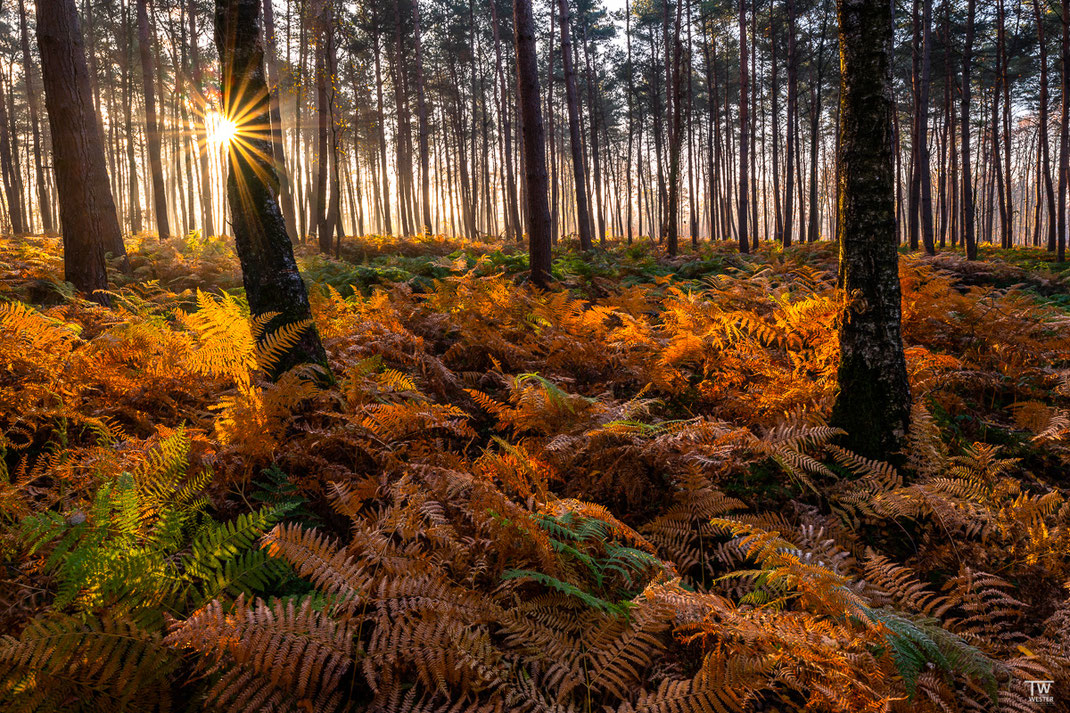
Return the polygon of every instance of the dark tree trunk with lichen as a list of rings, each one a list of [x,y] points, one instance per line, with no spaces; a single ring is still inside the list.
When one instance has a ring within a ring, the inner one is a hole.
[[[232,214],[232,226],[251,314],[278,313],[267,325],[264,334],[268,335],[286,325],[312,318],[306,289],[299,273],[278,201],[279,183],[274,167],[271,140],[270,106],[264,68],[264,54],[260,32],[260,0],[215,0],[215,39],[221,62],[224,112],[237,126],[238,135],[230,144],[228,154],[227,196]],[[299,342],[268,371],[274,379],[296,365],[308,363],[326,367],[326,356],[315,327],[309,327],[302,334]]]
[[[63,237],[65,278],[78,290],[105,304],[109,301],[105,293],[95,291],[107,289],[105,253],[113,245],[122,246],[122,238],[106,168],[103,140],[95,113],[82,33],[74,0],[37,0],[37,36],[41,59],[42,76],[52,143],[53,165],[60,208],[60,223]]]
[[[901,334],[901,302],[895,220],[892,73],[892,6],[885,0],[838,0],[841,65],[841,98],[839,199],[840,285],[845,293],[846,302],[840,334],[841,360],[838,376],[840,389],[830,423],[847,431],[845,446],[864,456],[885,459],[893,456],[901,445],[909,423],[910,399]]]

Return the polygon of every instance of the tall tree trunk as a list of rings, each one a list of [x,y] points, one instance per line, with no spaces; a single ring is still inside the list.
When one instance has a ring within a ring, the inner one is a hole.
[[[787,99],[786,173],[784,210],[785,218],[782,245],[786,247],[791,246],[793,239],[794,213],[794,184],[796,165],[798,161],[796,108],[797,104],[796,10],[794,0],[787,0],[788,18]]]
[[[520,118],[526,186],[528,240],[532,282],[540,287],[546,287],[550,277],[551,257],[550,213],[547,198],[547,173],[545,155],[545,142],[541,112],[534,22],[530,0],[514,0],[513,6]]]
[[[189,4],[190,61],[192,68],[192,78],[194,90],[194,98],[200,118],[196,135],[200,168],[200,195],[204,237],[210,237],[216,234],[214,226],[210,162],[207,145],[207,114],[208,106],[203,91],[201,66],[199,60],[199,43],[196,24],[197,11],[193,0],[187,0]],[[133,164],[131,155],[131,171],[133,171]]]
[[[1003,216],[1002,244],[1003,248],[1011,248],[1013,241],[1013,228],[1014,216],[1011,153],[1010,112],[1010,74],[1008,70],[1007,48],[1005,25],[1005,9],[1004,0],[998,0],[998,51],[1000,62],[1000,86],[1003,94],[1002,111],[1003,133],[1002,143],[1003,149],[1003,179],[1004,195],[1000,198],[1007,208]],[[997,156],[996,161],[1002,160]]]
[[[0,74],[0,166],[12,232],[17,235],[27,231],[22,211],[21,196],[15,176],[14,166],[18,155],[13,156],[10,127],[7,114],[7,103],[2,74]]]
[[[272,124],[272,153],[280,186],[281,209],[285,220],[288,235],[292,241],[297,241],[296,212],[289,173],[286,163],[280,99],[279,79],[276,56],[277,46],[272,0],[263,0],[265,50],[270,96],[270,116]]]
[[[506,198],[505,213],[508,225],[513,234],[507,236],[518,241],[523,233],[518,210],[517,189],[513,164],[511,124],[508,114],[509,101],[502,59],[500,31],[496,0],[489,0],[492,14],[495,47],[496,71],[501,93],[501,105],[499,113],[499,121],[502,128],[504,143],[504,155],[506,186]],[[538,107],[539,98],[537,91],[535,100]],[[538,80],[537,73],[534,78],[537,87]],[[543,162],[543,169],[545,174],[545,156]],[[541,116],[540,112],[540,135],[541,133]]]
[[[970,126],[971,82],[970,74],[971,70],[976,9],[975,0],[967,0],[967,21],[963,61],[960,112],[961,116],[962,192],[963,238],[967,259],[974,260],[977,256],[977,249],[974,220],[974,202],[971,165]]]
[[[816,67],[816,76],[811,76],[810,99],[811,140],[810,155],[810,178],[809,195],[810,209],[807,242],[813,243],[818,239],[820,230],[820,207],[818,195],[818,154],[820,143],[819,131],[822,93],[822,83],[825,66],[825,44],[829,5],[825,4],[820,27],[820,38],[817,50]]]
[[[1047,207],[1047,236],[1046,243],[1048,251],[1052,252],[1056,251],[1056,204],[1051,174],[1050,155],[1050,144],[1048,126],[1049,95],[1048,90],[1048,63],[1043,18],[1038,0],[1032,0],[1035,20],[1037,27],[1040,71],[1038,111],[1039,123],[1040,161],[1041,179],[1043,184]]]
[[[109,245],[123,244],[106,167],[102,134],[94,111],[84,43],[74,0],[37,0],[37,34],[46,106],[52,140],[53,165],[60,208],[60,222],[64,246],[64,275],[79,291],[104,304],[108,303],[107,294],[97,291],[107,289],[105,253]]]
[[[224,112],[229,117],[241,116],[242,145],[231,142],[228,153],[227,195],[231,208],[234,235],[250,310],[253,315],[276,314],[266,325],[260,339],[261,343],[280,329],[296,323],[308,322],[297,344],[267,368],[273,380],[292,367],[309,362],[327,370],[327,360],[316,329],[311,323],[311,312],[305,287],[299,274],[278,202],[278,181],[272,161],[270,125],[270,105],[264,69],[264,54],[259,31],[260,0],[215,0],[215,39],[221,62]]]
[[[626,119],[627,123],[628,147],[625,161],[626,219],[627,242],[630,246],[633,242],[632,207],[632,166],[631,161],[633,153],[634,127],[634,110],[633,106],[634,84],[631,43],[631,26],[630,19],[631,13],[630,0],[625,0],[625,36],[627,57],[625,68],[627,79],[626,97],[627,109]]]
[[[40,134],[39,98],[31,80],[35,66],[31,58],[27,19],[24,0],[18,2],[20,33],[20,41],[23,59],[24,82],[31,123],[34,163],[39,207],[44,233],[49,234],[54,232],[52,217],[52,209],[42,159],[42,142]]]
[[[590,217],[586,188],[586,178],[579,113],[579,100],[573,63],[570,25],[571,17],[567,0],[558,0],[559,18],[561,33],[561,52],[564,74],[571,150],[575,187],[577,222],[582,251],[589,251],[593,246]]]
[[[421,29],[419,6],[419,0],[412,0],[415,44],[415,61],[417,100],[419,154],[421,190],[421,228],[428,236],[433,232],[432,227],[430,199],[430,182],[428,142],[429,134],[423,70]]]
[[[840,263],[839,282],[847,300],[840,330],[839,392],[829,422],[846,430],[845,446],[862,456],[886,460],[898,452],[909,427],[910,399],[901,334],[901,301],[895,221],[892,115],[895,110],[892,95],[892,5],[885,0],[838,0],[841,70],[840,189],[839,206]]]
[[[1060,13],[1061,27],[1060,55],[1061,61],[1061,94],[1059,147],[1060,151],[1059,181],[1057,211],[1058,212],[1057,231],[1056,258],[1058,262],[1065,262],[1067,193],[1070,176],[1070,126],[1070,0],[1063,0]]]
[[[148,0],[137,0],[138,41],[142,74],[145,109],[145,129],[152,183],[156,223],[158,236],[163,239],[171,235],[168,219],[168,210],[161,152],[161,136],[158,123],[152,45],[154,34],[150,27],[147,5]]]
[[[772,182],[774,217],[774,240],[781,243],[784,238],[781,188],[780,179],[781,175],[780,162],[780,119],[779,94],[780,90],[778,53],[777,49],[778,29],[775,16],[776,12],[775,3],[770,2],[770,47],[771,63],[770,76],[772,140]]]
[[[740,134],[739,163],[738,222],[738,236],[740,253],[750,253],[750,242],[748,230],[748,207],[749,185],[747,152],[749,143],[748,134],[749,121],[748,115],[747,29],[745,0],[739,0],[739,62],[740,86],[739,109]]]
[[[600,153],[599,148],[599,125],[601,121],[601,111],[597,101],[596,76],[592,63],[591,55],[592,51],[588,34],[588,23],[585,18],[583,29],[583,47],[585,62],[585,70],[588,100],[590,135],[590,142],[595,190],[594,196],[595,201],[593,218],[601,247],[605,245],[606,236]]]
[[[676,256],[678,252],[678,224],[680,181],[680,157],[683,140],[682,108],[682,45],[680,37],[682,0],[676,1],[676,13],[671,42],[668,30],[670,23],[669,9],[667,0],[663,0],[665,6],[663,18],[667,60],[671,56],[671,71],[667,77],[667,99],[669,114],[669,152],[668,199],[666,214],[667,236],[667,249],[670,256]]]
[[[388,173],[385,132],[385,120],[383,106],[382,79],[379,40],[374,38],[374,64],[376,85],[377,111],[376,117],[380,152],[380,164],[382,180],[382,206],[384,218],[384,232],[388,235],[392,233],[390,200],[389,177]]]
[[[932,28],[932,0],[921,0],[923,4],[922,17],[922,46],[921,71],[916,119],[918,123],[915,132],[916,140],[918,144],[918,165],[916,169],[920,177],[920,214],[922,241],[927,254],[935,255],[935,247],[930,166],[930,153],[928,137],[928,123],[931,71]]]

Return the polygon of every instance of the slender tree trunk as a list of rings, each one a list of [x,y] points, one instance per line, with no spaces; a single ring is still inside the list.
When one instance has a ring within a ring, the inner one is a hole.
[[[422,231],[429,235],[433,232],[432,225],[430,199],[430,182],[428,142],[429,134],[423,70],[421,28],[420,21],[419,0],[412,0],[415,44],[415,61],[417,101],[419,154],[421,187]]]
[[[0,169],[2,175],[12,232],[17,235],[27,232],[22,212],[21,197],[15,177],[14,167],[18,155],[13,155],[7,110],[6,92],[4,88],[3,77],[0,73]]]
[[[206,144],[208,135],[207,128],[207,103],[203,91],[203,76],[199,56],[199,45],[196,22],[197,11],[193,0],[189,0],[189,9],[187,13],[189,18],[190,58],[195,101],[200,118],[196,137],[201,178],[199,191],[200,195],[204,237],[210,237],[216,234],[213,217],[212,180],[209,155]],[[132,178],[134,167],[132,153],[130,158]]]
[[[922,241],[927,254],[935,255],[935,247],[930,166],[930,154],[928,136],[928,122],[931,75],[932,23],[932,0],[923,0],[922,19],[922,46],[921,69],[917,117],[916,139],[918,143],[918,164],[916,168],[920,177],[920,212]]]
[[[38,202],[44,233],[49,234],[54,232],[51,203],[42,162],[42,142],[40,134],[39,98],[31,81],[35,66],[31,58],[27,19],[24,0],[19,0],[18,7],[19,13],[20,39],[23,61],[24,82],[31,123],[35,173],[37,186]]]
[[[145,129],[153,191],[154,208],[158,236],[163,240],[171,235],[168,219],[168,210],[161,152],[161,136],[158,123],[152,47],[154,33],[150,27],[147,6],[148,0],[137,0],[138,41],[142,74],[145,106]]]
[[[892,5],[885,0],[838,0],[841,69],[840,188],[839,207],[840,263],[839,283],[847,299],[840,331],[839,393],[829,422],[846,430],[845,446],[864,457],[887,459],[897,453],[907,433],[910,409],[910,399],[900,327],[901,305],[895,220],[892,115],[895,110],[892,95]]]
[[[529,252],[532,282],[540,287],[546,287],[550,278],[551,260],[550,217],[547,199],[547,174],[545,154],[545,142],[541,112],[534,20],[530,0],[514,0],[513,4],[521,135],[525,171]]]
[[[1033,0],[1033,7],[1038,36],[1040,74],[1038,107],[1041,179],[1044,185],[1044,192],[1047,208],[1047,236],[1046,243],[1048,251],[1052,252],[1056,250],[1057,235],[1056,204],[1051,174],[1050,147],[1048,124],[1049,95],[1048,90],[1048,63],[1043,18],[1038,0]]]
[[[786,168],[785,197],[784,206],[785,218],[782,245],[787,248],[792,244],[794,217],[793,210],[795,167],[798,161],[798,151],[796,143],[797,69],[796,44],[796,23],[795,0],[787,0],[788,18],[788,39],[787,76],[788,86],[787,107]]]
[[[671,44],[671,72],[667,78],[667,98],[669,106],[669,152],[668,201],[666,213],[667,235],[667,249],[670,256],[676,256],[678,252],[678,223],[680,184],[680,156],[683,139],[682,115],[683,111],[682,70],[682,44],[680,38],[682,0],[676,0],[676,15],[670,44],[668,29],[670,22],[668,4],[666,0],[664,18],[666,45],[665,51],[668,59]]]
[[[967,259],[974,260],[977,256],[977,247],[975,234],[974,205],[971,165],[971,132],[970,127],[971,73],[976,8],[975,0],[967,0],[967,21],[963,61],[960,112],[961,116],[962,190],[963,238]]]
[[[290,174],[287,168],[285,154],[285,144],[283,131],[276,52],[276,36],[272,0],[263,0],[265,52],[270,95],[270,114],[272,125],[272,153],[280,185],[281,207],[284,217],[288,234],[292,242],[297,240],[296,212],[291,185]]]
[[[384,232],[388,235],[392,233],[390,201],[390,186],[388,173],[385,132],[385,120],[383,108],[382,77],[381,72],[380,51],[378,38],[375,38],[374,61],[376,85],[377,107],[377,113],[376,118],[380,151],[380,164],[382,180],[382,202],[384,218]]]
[[[1057,233],[1056,258],[1058,262],[1065,262],[1067,191],[1070,178],[1070,117],[1070,0],[1063,0],[1060,13],[1061,27],[1060,57],[1061,61],[1061,95],[1059,147],[1060,151],[1059,181],[1057,211]]]
[[[634,86],[634,68],[632,62],[631,35],[631,26],[630,19],[631,13],[630,0],[625,0],[625,35],[627,56],[625,70],[627,81],[626,95],[627,111],[626,119],[627,125],[628,146],[625,161],[626,218],[627,222],[626,231],[628,245],[633,244],[632,205],[632,163],[634,132],[634,110],[633,106]]]
[[[499,118],[504,140],[504,159],[506,179],[506,198],[505,213],[509,227],[514,235],[507,236],[518,241],[523,231],[518,210],[517,189],[513,161],[511,126],[507,107],[510,105],[503,66],[499,22],[495,0],[489,0],[492,15],[495,46],[496,71],[501,93],[501,104]],[[539,98],[536,91],[535,101],[537,109]],[[538,78],[536,73],[534,80],[537,86]],[[545,173],[545,157],[543,157],[543,168]],[[518,8],[514,7],[514,15]]]
[[[579,100],[573,63],[570,24],[571,16],[567,0],[558,0],[559,18],[561,33],[561,53],[564,73],[569,126],[570,141],[575,189],[578,231],[582,250],[589,251],[593,246],[591,231],[590,214],[586,190],[586,178],[579,113]]]
[[[739,64],[740,84],[739,111],[740,132],[739,165],[738,219],[738,236],[740,253],[750,253],[750,242],[748,230],[748,207],[749,185],[747,152],[749,143],[748,134],[749,121],[748,114],[747,29],[745,0],[739,0],[739,50],[740,60]]]

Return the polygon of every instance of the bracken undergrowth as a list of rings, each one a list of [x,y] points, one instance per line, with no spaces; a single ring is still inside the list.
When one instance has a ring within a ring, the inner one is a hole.
[[[307,368],[268,383],[264,370],[300,336],[295,327],[256,343],[263,319],[249,319],[234,256],[223,240],[144,238],[130,244],[131,273],[114,272],[111,309],[76,299],[60,280],[59,247],[48,238],[4,239],[0,247],[0,707],[7,711],[688,711],[1041,711],[1027,682],[1041,680],[1070,695],[1070,442],[1070,326],[1063,275],[1041,272],[1026,250],[1009,260],[968,263],[952,254],[901,260],[905,352],[915,404],[908,443],[894,464],[865,460],[836,446],[839,432],[824,423],[834,397],[839,311],[833,247],[824,243],[745,256],[715,244],[670,262],[647,242],[554,261],[555,290],[539,293],[526,284],[526,257],[517,248],[448,239],[345,241],[339,259],[298,252],[335,382],[325,389]]]

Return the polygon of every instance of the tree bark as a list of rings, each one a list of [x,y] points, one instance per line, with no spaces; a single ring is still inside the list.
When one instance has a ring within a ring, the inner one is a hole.
[[[15,176],[14,167],[17,156],[13,156],[10,127],[7,114],[6,92],[4,88],[2,75],[0,75],[0,171],[2,171],[3,184],[8,207],[8,212],[12,232],[17,235],[22,234],[27,231],[22,211],[21,196]]]
[[[1048,64],[1043,21],[1039,0],[1032,0],[1038,36],[1040,73],[1038,110],[1039,124],[1039,134],[1042,181],[1047,205],[1047,216],[1048,220],[1046,242],[1048,251],[1052,252],[1056,251],[1056,204],[1051,175],[1050,156],[1050,146],[1048,128],[1049,95],[1048,90]]]
[[[281,207],[291,241],[297,241],[296,213],[291,184],[290,173],[287,168],[285,154],[285,143],[283,137],[279,82],[276,55],[276,36],[272,0],[263,0],[265,48],[271,107],[270,111],[272,126],[272,152],[280,185]]]
[[[95,113],[82,33],[74,0],[37,0],[37,34],[46,104],[53,146],[53,164],[60,207],[60,223],[63,236],[65,278],[79,290],[102,304],[108,304],[107,294],[97,291],[107,289],[105,254],[108,245],[123,244],[106,167],[103,140]]]
[[[545,154],[545,141],[541,111],[534,22],[530,0],[514,0],[513,7],[520,117],[526,189],[529,259],[533,284],[546,288],[550,277],[551,255],[550,216],[547,195],[547,172]]]
[[[839,214],[840,263],[839,282],[846,299],[840,332],[841,359],[838,374],[839,392],[829,422],[846,430],[845,446],[864,457],[889,459],[899,450],[907,431],[911,403],[901,336],[901,302],[895,220],[892,70],[892,5],[885,0],[839,0],[838,9],[841,64]]]
[[[680,37],[682,0],[677,0],[676,15],[673,27],[670,70],[667,77],[667,95],[669,114],[669,153],[668,198],[666,213],[667,239],[667,251],[670,256],[676,256],[678,252],[678,223],[680,184],[680,156],[683,139],[682,124],[682,46]],[[669,63],[669,30],[670,20],[668,2],[663,0],[665,4],[664,13],[664,35],[666,43],[665,52]]]
[[[792,244],[793,238],[794,214],[795,172],[798,161],[796,108],[797,100],[796,16],[795,0],[787,0],[788,18],[787,93],[786,169],[783,236],[782,245],[787,248]]]
[[[570,24],[571,16],[567,0],[558,0],[561,35],[561,51],[564,74],[571,150],[575,188],[577,224],[582,251],[590,251],[593,245],[591,231],[590,214],[586,190],[586,178],[579,113],[579,100],[573,63]]]
[[[433,232],[431,215],[430,194],[429,155],[428,143],[429,133],[423,69],[421,28],[420,21],[419,0],[412,0],[415,44],[415,61],[417,100],[419,154],[421,190],[421,228],[424,233],[429,235]]]
[[[971,85],[970,74],[971,70],[976,9],[975,0],[967,0],[967,21],[963,59],[960,114],[962,165],[962,216],[963,240],[967,259],[974,260],[977,256],[975,229],[970,138],[971,140],[970,119]]]
[[[31,123],[35,174],[37,187],[39,209],[45,234],[53,233],[52,209],[42,159],[42,140],[40,135],[39,98],[31,81],[34,71],[34,65],[31,58],[27,19],[24,0],[18,2],[20,33],[20,41],[23,58],[24,82]]]
[[[747,34],[746,9],[745,0],[739,0],[739,62],[740,86],[739,109],[740,137],[739,160],[738,227],[739,248],[741,253],[750,253],[750,241],[748,231],[748,206],[749,188],[748,165],[748,107]]]
[[[1070,0],[1063,0],[1060,13],[1061,27],[1060,55],[1061,61],[1061,85],[1060,136],[1059,141],[1060,157],[1057,210],[1057,228],[1056,261],[1065,262],[1067,191],[1070,180],[1070,121]]]
[[[233,230],[251,315],[276,314],[266,324],[260,341],[288,324],[311,319],[311,311],[305,286],[299,274],[278,201],[278,180],[271,157],[270,105],[264,68],[264,54],[259,31],[260,0],[215,0],[215,39],[221,62],[224,113],[229,117],[240,117],[241,142],[231,142],[228,149],[227,195],[231,207]],[[275,379],[292,367],[307,363],[327,368],[326,356],[315,327],[308,326],[295,346],[268,368],[269,377]]]
[[[145,128],[153,190],[154,205],[158,237],[162,239],[170,236],[170,230],[161,152],[161,139],[156,108],[156,96],[152,52],[153,33],[150,27],[147,9],[147,0],[137,0],[137,15],[139,50],[142,73],[145,108]]]

